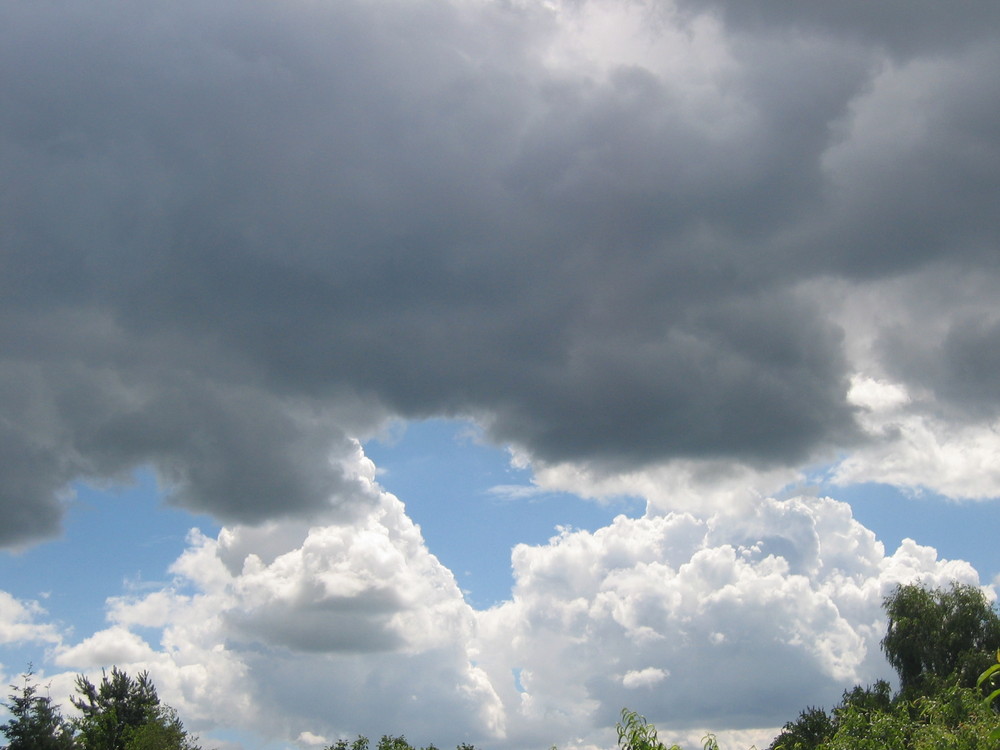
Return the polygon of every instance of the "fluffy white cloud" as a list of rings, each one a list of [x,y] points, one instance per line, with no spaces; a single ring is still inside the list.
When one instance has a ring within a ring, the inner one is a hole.
[[[1000,497],[1000,393],[995,376],[999,362],[994,360],[1000,335],[1000,309],[995,292],[1000,279],[995,272],[932,266],[898,277],[873,279],[856,285],[832,281],[804,285],[803,293],[820,299],[845,333],[844,347],[853,369],[846,397],[856,410],[855,420],[863,438],[831,463],[830,479],[836,483],[882,482],[918,492],[925,488],[952,498],[981,500]]]
[[[623,686],[630,689],[639,688],[649,688],[654,686],[661,682],[668,676],[668,672],[662,669],[651,667],[639,670],[631,670],[622,677],[622,682]]]
[[[193,531],[188,548],[172,567],[175,578],[172,587],[139,597],[122,597],[109,600],[111,627],[59,652],[57,664],[87,669],[114,663],[130,670],[149,669],[163,697],[199,730],[224,722],[280,740],[308,742],[307,738],[405,732],[408,736],[441,742],[443,730],[457,742],[474,735],[500,737],[504,728],[502,708],[484,673],[472,663],[476,622],[453,577],[425,547],[418,527],[406,516],[401,501],[382,492],[364,515],[348,523],[332,521],[337,512],[315,518],[312,527],[297,521],[223,529],[215,540]],[[138,628],[157,628],[161,633],[159,645],[143,639]],[[355,467],[362,473],[372,470],[369,462]]]
[[[64,666],[78,666],[93,667],[107,665],[144,663],[156,658],[156,653],[144,639],[122,627],[114,627],[95,633],[78,644],[60,651],[55,659],[56,664]]]
[[[977,583],[977,574],[967,563],[938,560],[934,551],[908,540],[889,557],[871,532],[853,520],[848,506],[828,498],[797,498],[782,501],[769,499],[700,518],[684,512],[617,520],[596,532],[564,530],[547,545],[516,547],[513,558],[516,583],[511,600],[480,614],[482,662],[508,707],[508,725],[524,733],[516,738],[523,745],[549,742],[555,726],[565,737],[591,726],[591,742],[607,740],[597,729],[610,724],[622,706],[634,707],[678,736],[707,729],[744,730],[785,721],[805,705],[831,703],[847,685],[889,676],[877,645],[883,631],[881,600],[896,584],[919,578],[931,585],[946,585],[953,579]],[[509,676],[512,668],[520,670],[520,692]],[[655,683],[655,690],[636,690]]]
[[[471,741],[486,746],[596,748],[613,744],[612,728],[623,705],[647,714],[671,740],[697,740],[706,729],[742,743],[767,741],[776,727],[807,704],[830,704],[850,685],[890,675],[877,645],[884,630],[881,600],[898,583],[919,579],[931,585],[978,581],[976,572],[965,562],[939,560],[934,550],[907,540],[889,556],[873,533],[853,519],[849,506],[829,498],[758,499],[703,513],[664,512],[651,503],[645,517],[622,517],[594,532],[564,529],[546,544],[513,549],[515,584],[510,601],[477,613],[465,603],[452,575],[430,552],[398,498],[380,491],[367,513],[347,523],[318,517],[310,527],[299,521],[223,529],[215,539],[193,532],[187,549],[174,565],[172,586],[140,596],[115,598],[108,602],[109,628],[56,651],[56,665],[71,669],[53,682],[68,694],[76,669],[96,676],[96,668],[113,663],[130,670],[149,669],[165,700],[178,708],[192,728],[204,732],[223,725],[306,747],[320,738],[404,732],[415,743]],[[374,467],[362,459],[355,473],[374,477]]]
[[[61,641],[61,635],[55,624],[39,621],[47,612],[38,602],[19,600],[6,591],[0,590],[0,645],[29,642],[57,644]]]
[[[1000,496],[1000,420],[988,416],[972,421],[943,413],[928,399],[914,399],[904,384],[858,376],[854,381],[850,396],[863,410],[858,419],[872,439],[868,444],[857,449],[836,465],[831,472],[832,481],[844,485],[861,482],[880,482],[918,491],[925,488],[956,499],[988,499]]]

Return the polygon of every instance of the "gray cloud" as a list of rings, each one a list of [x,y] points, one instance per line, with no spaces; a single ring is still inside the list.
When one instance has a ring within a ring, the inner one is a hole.
[[[711,9],[722,14],[727,24],[757,34],[785,33],[792,31],[799,34],[834,35],[868,45],[878,45],[903,58],[951,50],[985,39],[993,39],[995,24],[1000,18],[1000,10],[987,0],[965,4],[960,12],[930,1],[869,3],[857,0],[834,4],[797,4],[793,6],[774,0],[752,0],[746,3],[735,0],[678,0],[679,7],[695,12]]]
[[[851,279],[887,277],[934,263],[976,265],[996,249],[996,137],[994,8],[985,3],[974,18],[894,6],[849,13],[726,6],[717,39],[701,38],[690,16],[663,21],[687,24],[694,68],[671,68],[671,42],[645,39],[655,64],[644,65],[584,46],[579,65],[559,62],[573,10],[470,3],[344,3],[293,7],[266,2],[156,3],[143,9],[107,0],[79,6],[6,5],[0,27],[0,235],[4,270],[0,282],[0,450],[4,544],[52,533],[61,511],[55,493],[75,476],[116,476],[143,462],[155,465],[179,502],[236,523],[313,512],[335,495],[345,502],[360,492],[328,458],[352,450],[346,436],[371,430],[386,416],[470,415],[541,460],[632,467],[680,456],[728,458],[776,466],[855,439],[842,334],[801,291],[801,283],[830,275]],[[723,4],[684,4],[687,14]]]
[[[349,498],[354,504],[368,495],[358,479],[346,475],[335,459],[355,449],[335,426],[336,421],[319,408],[231,384],[219,385],[171,371],[158,375],[100,371],[73,364],[46,365],[17,363],[3,367],[1,378],[8,412],[0,439],[0,454],[4,458],[5,522],[0,538],[7,543],[52,532],[60,516],[59,490],[72,479],[125,479],[131,468],[147,463],[155,466],[168,497],[190,508],[213,513],[220,518],[251,522],[325,508]]]
[[[366,595],[352,598],[342,597],[329,599],[320,606],[299,609],[291,619],[286,611],[269,611],[254,617],[238,613],[230,617],[228,623],[238,635],[299,651],[322,653],[331,652],[367,652],[390,651],[402,648],[405,644],[403,637],[386,626],[399,605],[390,592],[375,591]]]
[[[916,384],[934,394],[937,411],[962,421],[962,417],[994,418],[1000,408],[1000,389],[996,377],[1000,360],[1000,321],[995,310],[984,308],[973,314],[956,315],[946,319],[941,331],[932,336],[921,336],[915,331],[897,328],[886,332],[878,341],[887,359],[893,363],[893,374],[897,377]],[[962,295],[962,288],[948,285],[947,289],[958,295]]]

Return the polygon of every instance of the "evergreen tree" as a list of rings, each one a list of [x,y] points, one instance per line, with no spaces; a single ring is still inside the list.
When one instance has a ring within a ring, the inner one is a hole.
[[[80,696],[71,699],[81,715],[76,724],[85,750],[198,750],[173,709],[161,703],[154,685],[146,671],[134,678],[113,666],[110,676],[105,672],[98,687],[81,674],[77,678],[77,690]]]
[[[110,676],[105,672],[98,687],[83,675],[78,675],[76,682],[77,691],[80,696],[70,699],[81,715],[76,724],[87,750],[126,750],[126,730],[134,730],[154,718],[154,712],[159,703],[155,688],[147,672],[140,673],[137,679],[113,666]]]
[[[23,677],[24,681],[23,686],[11,686],[12,692],[9,696],[10,702],[2,704],[10,711],[12,718],[0,726],[0,729],[10,742],[5,746],[6,750],[72,750],[76,747],[71,726],[62,716],[57,706],[53,706],[50,698],[39,694],[37,686],[33,683],[33,670],[30,665]]]

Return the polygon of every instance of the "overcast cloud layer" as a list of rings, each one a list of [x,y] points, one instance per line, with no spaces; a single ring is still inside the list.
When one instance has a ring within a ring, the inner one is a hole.
[[[106,477],[151,462],[181,503],[239,523],[316,509],[344,479],[322,459],[387,416],[468,415],[543,463],[575,461],[618,471],[674,459],[721,458],[761,466],[789,465],[865,445],[866,430],[848,393],[858,368],[918,391],[935,419],[973,423],[996,418],[996,287],[998,54],[992,3],[965,17],[926,3],[789,12],[766,3],[556,4],[461,2],[97,2],[6,3],[0,36],[0,158],[2,162],[2,364],[3,540],[9,545],[55,532],[61,486],[76,476]],[[831,314],[828,289],[837,283],[843,308],[889,284],[896,291],[887,320],[844,321]],[[863,362],[850,355],[854,336],[868,335]],[[934,288],[933,321],[925,321],[925,287]]]
[[[17,547],[57,534],[71,480],[114,481],[150,464],[173,502],[226,523],[218,539],[194,538],[176,565],[177,584],[147,598],[111,603],[112,630],[73,640],[46,621],[40,606],[0,594],[0,640],[46,643],[67,671],[116,662],[150,666],[168,696],[206,725],[214,714],[254,727],[262,706],[288,695],[283,724],[256,727],[304,743],[371,729],[382,705],[400,705],[399,729],[431,740],[458,714],[454,735],[521,748],[573,735],[578,746],[604,742],[618,707],[643,691],[657,691],[655,710],[682,730],[692,721],[734,731],[789,718],[811,694],[881,675],[879,600],[898,580],[977,580],[976,572],[911,543],[888,555],[835,499],[762,500],[819,465],[839,484],[876,481],[979,500],[1000,497],[1000,77],[1000,9],[995,2],[780,4],[763,0],[626,3],[603,0],[88,1],[13,0],[0,6],[0,532],[0,546]],[[538,486],[597,497],[630,492],[648,499],[647,516],[515,551],[513,599],[486,613],[473,611],[395,499],[381,491],[357,444],[395,418],[470,417],[535,471]],[[763,709],[736,679],[725,712],[692,686],[694,669],[729,664],[738,651],[787,689]],[[413,702],[384,677],[388,665],[411,682]],[[356,705],[316,702],[361,686]],[[163,643],[147,642],[135,627],[161,627]]]

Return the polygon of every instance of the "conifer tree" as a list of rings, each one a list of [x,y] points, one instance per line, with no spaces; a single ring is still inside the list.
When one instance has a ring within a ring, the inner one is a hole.
[[[24,675],[22,686],[12,685],[8,703],[3,704],[11,714],[11,718],[0,726],[0,730],[8,739],[5,750],[72,750],[76,747],[71,726],[62,716],[57,706],[53,705],[49,696],[40,694],[38,688],[33,679],[34,673],[30,663]]]
[[[81,714],[76,723],[84,750],[198,750],[173,709],[161,703],[154,685],[147,672],[142,672],[135,678],[114,666],[110,674],[104,674],[98,686],[82,675],[77,676],[77,691],[80,695],[71,700]]]

